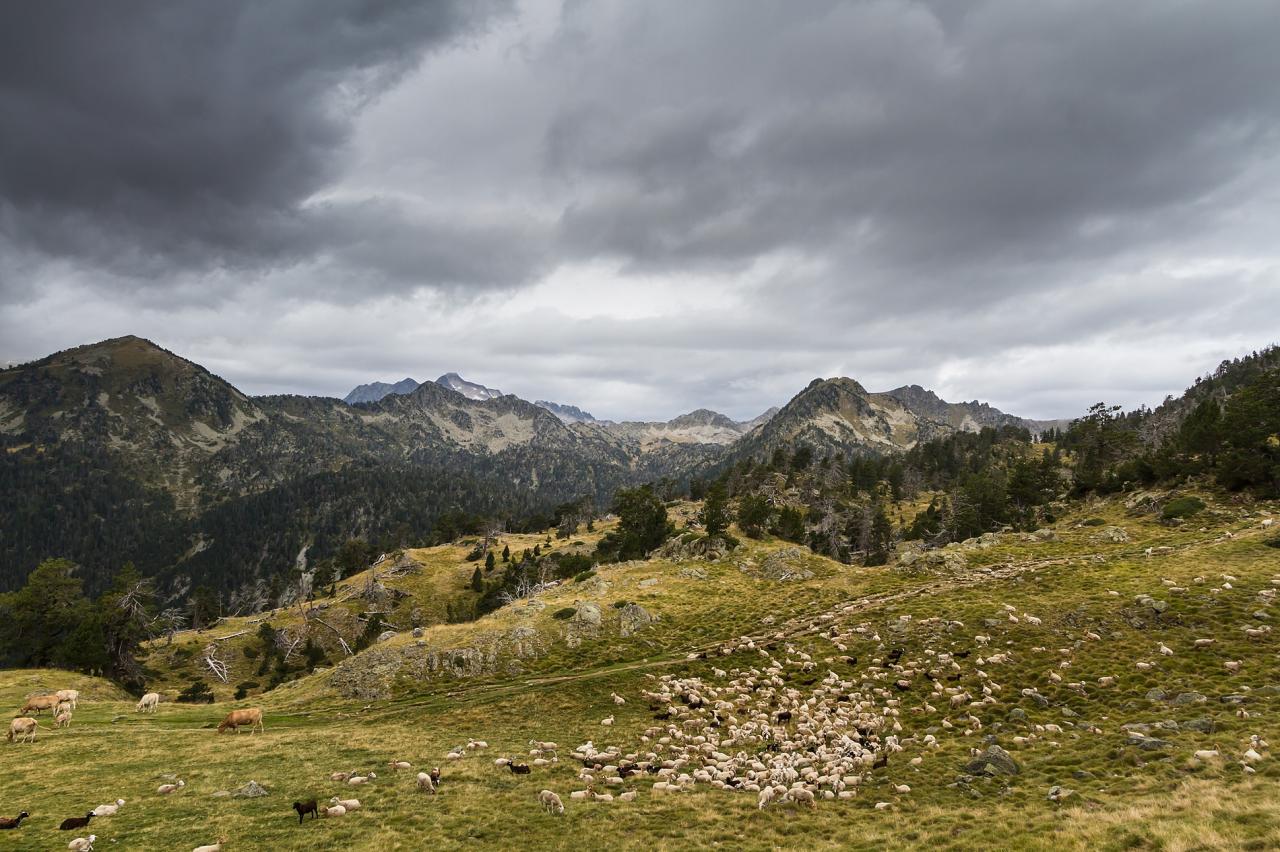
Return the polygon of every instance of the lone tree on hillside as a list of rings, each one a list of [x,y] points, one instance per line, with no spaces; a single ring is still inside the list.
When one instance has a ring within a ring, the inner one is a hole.
[[[724,483],[716,482],[707,490],[704,505],[699,518],[709,536],[722,536],[727,530],[731,521],[729,510],[728,499]]]
[[[619,490],[615,496],[612,510],[619,518],[618,528],[602,538],[597,548],[597,556],[603,559],[627,560],[641,558],[663,543],[673,530],[664,504],[649,484],[636,488]]]

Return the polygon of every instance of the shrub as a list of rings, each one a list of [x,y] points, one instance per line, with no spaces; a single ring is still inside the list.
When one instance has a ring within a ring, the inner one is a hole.
[[[1162,511],[1162,518],[1166,520],[1180,519],[1193,516],[1205,508],[1205,503],[1196,496],[1175,498],[1165,505]]]
[[[1280,548],[1280,535],[1277,535],[1264,542],[1267,546],[1275,548]]]
[[[241,700],[247,697],[249,691],[260,687],[259,683],[255,681],[247,681],[237,685],[234,697],[237,700]]]
[[[552,615],[553,619],[564,620],[568,619],[574,616],[577,610],[573,607],[566,607],[556,611]]]
[[[597,575],[594,569],[589,569],[574,576],[574,583],[583,582]]]
[[[621,609],[629,605],[630,602],[625,600],[619,600],[612,603],[613,608]]]
[[[1105,525],[1107,523],[1103,518],[1088,518],[1081,522],[1081,526],[1090,527],[1096,527]]]
[[[182,703],[213,703],[215,698],[207,682],[201,679],[195,679],[183,690],[178,694],[176,701]]]

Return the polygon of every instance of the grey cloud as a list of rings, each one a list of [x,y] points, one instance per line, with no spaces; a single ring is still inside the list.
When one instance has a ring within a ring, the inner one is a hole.
[[[0,39],[0,216],[9,239],[54,257],[75,257],[149,279],[178,270],[226,267],[248,269],[296,261],[316,252],[319,235],[300,204],[339,175],[341,155],[360,107],[411,68],[423,53],[482,27],[497,3],[340,0],[191,4],[135,0],[90,4],[54,0],[7,9]]]

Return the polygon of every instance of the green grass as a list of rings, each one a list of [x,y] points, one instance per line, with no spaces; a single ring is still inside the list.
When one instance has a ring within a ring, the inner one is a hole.
[[[117,816],[94,822],[99,849],[189,849],[225,833],[229,849],[571,848],[586,842],[636,849],[1268,849],[1280,846],[1280,769],[1269,752],[1251,776],[1237,762],[1252,733],[1278,742],[1280,697],[1261,687],[1280,684],[1275,638],[1247,636],[1280,576],[1280,564],[1255,516],[1204,493],[1208,511],[1178,528],[1126,512],[1119,501],[1097,502],[1057,523],[1058,540],[1043,543],[1008,534],[989,549],[966,549],[965,568],[927,573],[842,566],[813,556],[810,581],[775,583],[742,570],[786,543],[748,541],[726,560],[697,564],[707,578],[698,580],[671,561],[602,566],[597,579],[548,591],[538,609],[516,604],[470,624],[434,624],[424,634],[429,648],[466,647],[526,624],[548,640],[536,656],[476,677],[398,677],[391,700],[371,702],[341,699],[322,673],[241,702],[201,706],[163,704],[156,716],[139,716],[121,692],[100,681],[58,672],[0,672],[0,699],[16,707],[28,692],[71,685],[86,695],[69,731],[43,732],[35,746],[0,744],[8,771],[0,779],[4,816],[25,808],[34,816],[20,831],[0,835],[0,849],[63,848],[56,822],[119,796],[128,802]],[[924,685],[902,694],[903,736],[937,731],[939,749],[908,744],[904,758],[873,774],[853,801],[820,802],[815,812],[756,808],[753,795],[700,788],[685,794],[650,794],[648,779],[629,782],[640,794],[631,804],[570,802],[567,791],[581,788],[567,749],[587,740],[634,750],[653,719],[638,693],[667,672],[714,679],[713,669],[759,666],[757,653],[687,659],[736,635],[775,636],[821,663],[812,675],[787,666],[788,685],[804,691],[829,668],[857,681],[888,646],[904,648],[904,659],[927,659],[926,651],[967,652],[953,685],[980,692],[979,667],[1001,686],[997,703],[970,709],[984,727],[969,737],[941,724],[962,715],[935,699],[936,713],[921,709],[928,697]],[[623,602],[636,602],[660,620],[629,638],[611,629],[569,648],[553,615],[577,599],[599,603],[608,628]],[[969,753],[991,734],[1023,765],[1021,775],[954,786]],[[1167,751],[1145,752],[1127,744],[1121,724],[1211,719],[1213,732],[1152,730],[1173,744]],[[519,777],[493,767],[494,757],[521,754],[531,738],[560,742],[562,762]],[[296,824],[292,800],[337,795],[360,798],[365,808],[342,819]],[[212,727],[233,706],[265,706],[266,734],[217,735]],[[430,555],[436,567],[407,582],[468,582],[464,546]],[[885,641],[849,640],[859,665],[850,668],[814,625],[848,631],[859,624]],[[445,772],[440,796],[415,792],[413,772],[437,765]],[[1151,688],[1205,694],[1206,703],[1181,706],[1146,698]],[[569,809],[563,818],[544,815],[535,799],[543,787],[559,791]],[[1129,542],[1094,541],[1097,528],[1079,524],[1092,516],[1127,530]],[[355,789],[328,780],[330,771],[377,771],[373,783]],[[263,799],[214,798],[252,779],[272,791]],[[473,737],[491,745],[454,762],[444,756]],[[186,779],[187,788],[168,798],[154,793],[170,773]],[[1064,727],[1021,746],[1012,740],[1048,723]],[[405,634],[379,646],[388,652],[411,652],[415,640]],[[1076,792],[1061,806],[1045,799],[1055,783]],[[1199,766],[1191,752],[1219,748],[1225,759]],[[1134,600],[1144,594],[1169,603],[1159,616]],[[398,774],[386,766],[393,759],[411,760],[416,770]],[[1052,703],[1044,708],[1020,693],[1034,687]],[[1093,734],[1071,725],[1087,720],[1102,730]],[[1027,723],[1009,720],[1014,707],[1026,712]],[[1232,693],[1246,696],[1241,706],[1220,700]],[[1002,651],[1008,662],[976,662]],[[1242,660],[1239,673],[1224,669],[1226,660]],[[207,641],[183,634],[175,645]]]

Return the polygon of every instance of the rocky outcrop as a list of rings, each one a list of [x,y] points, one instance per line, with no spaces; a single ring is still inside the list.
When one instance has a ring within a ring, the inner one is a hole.
[[[764,558],[759,565],[749,562],[740,567],[743,572],[759,578],[785,582],[807,580],[814,576],[813,571],[807,567],[809,552],[805,549],[798,547],[788,547],[771,553]]]

